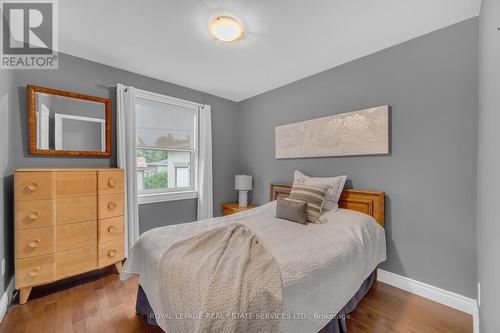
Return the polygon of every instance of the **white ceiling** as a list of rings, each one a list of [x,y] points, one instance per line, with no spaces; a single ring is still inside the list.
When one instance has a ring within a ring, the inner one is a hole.
[[[209,93],[235,101],[239,101],[408,40],[474,16],[479,14],[480,0],[245,0],[105,0],[59,0],[60,20],[60,48],[62,52]],[[246,34],[241,41],[229,45],[214,41],[208,33],[208,22],[211,17],[222,14],[230,14],[241,20],[245,24]]]

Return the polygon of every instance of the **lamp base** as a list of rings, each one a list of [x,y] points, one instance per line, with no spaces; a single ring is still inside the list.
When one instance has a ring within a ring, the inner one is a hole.
[[[240,190],[239,193],[239,207],[244,208],[246,208],[248,203],[248,191],[244,190]]]

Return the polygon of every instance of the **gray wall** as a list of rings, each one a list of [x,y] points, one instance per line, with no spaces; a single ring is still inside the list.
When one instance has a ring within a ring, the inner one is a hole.
[[[476,262],[475,196],[477,131],[477,19],[471,19],[244,101],[239,104],[206,94],[71,56],[61,55],[60,70],[0,71],[0,96],[8,95],[9,112],[4,112],[5,102],[0,103],[1,117],[0,137],[9,131],[9,142],[0,139],[0,151],[9,150],[8,163],[3,167],[4,191],[3,222],[0,226],[4,242],[0,252],[7,259],[8,277],[12,276],[13,261],[12,240],[12,176],[14,168],[46,166],[116,166],[116,149],[111,158],[68,158],[31,156],[27,154],[26,87],[28,83],[112,98],[114,107],[114,92],[96,88],[97,84],[119,82],[152,91],[211,105],[213,110],[214,210],[218,214],[220,203],[235,200],[232,177],[237,172],[247,172],[255,176],[255,189],[251,194],[255,203],[262,204],[268,200],[269,183],[274,182],[290,182],[294,168],[318,176],[349,173],[351,187],[380,189],[386,192],[386,222],[389,258],[381,268],[475,298]],[[274,160],[274,126],[382,104],[392,105],[392,135],[391,155],[379,156]],[[194,220],[196,216],[196,199],[140,206],[141,232],[157,226]],[[486,127],[493,122],[491,113],[483,122]],[[113,144],[114,148],[116,127],[113,123]],[[495,309],[494,302],[492,295],[490,309]]]
[[[116,125],[113,120],[112,131],[113,150],[111,158],[42,157],[27,154],[28,141],[26,107],[26,84],[34,84],[64,90],[112,98],[112,119],[116,119],[115,98],[115,89],[104,90],[97,87],[98,84],[105,83],[114,85],[120,83],[155,92],[212,106],[214,203],[214,213],[219,215],[221,203],[234,200],[234,192],[232,178],[238,165],[237,145],[236,112],[237,103],[183,87],[171,84],[68,55],[60,54],[58,70],[21,70],[13,72],[12,93],[10,97],[9,123],[1,125],[9,128],[9,159],[5,179],[5,205],[3,210],[6,215],[5,225],[10,227],[1,235],[5,240],[5,255],[10,273],[13,267],[12,234],[12,176],[14,168],[29,167],[60,166],[64,167],[79,166],[116,166]],[[156,226],[196,220],[196,200],[157,203],[140,207],[140,216],[141,232]],[[7,71],[0,71],[2,87],[9,87],[9,83],[3,84],[12,73]],[[7,284],[12,274],[8,274],[4,280]]]
[[[8,175],[12,174],[9,168],[9,135],[9,104],[12,98],[13,87],[12,82],[12,72],[2,72],[0,75],[0,261],[4,258],[6,253],[10,255],[12,251],[13,240],[10,236],[12,232],[12,223],[8,217],[10,213],[7,207],[9,207],[9,180]],[[1,278],[4,280],[0,280],[0,295],[2,295],[8,283],[8,279]],[[9,265],[5,277],[12,277],[12,267]]]
[[[140,227],[140,232],[141,234],[146,231],[154,228],[162,226],[194,221],[197,219],[197,199],[188,199],[190,200],[170,201],[171,202],[154,203],[146,205],[139,205]],[[232,177],[229,174],[224,182],[231,182]],[[214,209],[214,214],[220,215],[220,210],[218,206],[216,212]],[[227,198],[226,202],[234,201],[231,196]]]
[[[480,325],[482,333],[493,333],[500,332],[500,320],[498,316],[500,312],[500,224],[498,214],[498,191],[500,187],[500,132],[498,128],[500,121],[500,104],[499,100],[500,82],[500,31],[496,31],[500,24],[500,3],[496,0],[482,0],[479,30],[479,134],[478,165],[477,228],[478,236],[477,240],[478,250],[478,279],[481,284]]]
[[[269,183],[274,182],[291,182],[293,170],[297,169],[314,176],[350,175],[353,187],[377,189],[386,192],[386,228],[388,251],[388,260],[382,265],[383,269],[471,297],[475,297],[476,267],[475,195],[477,126],[477,17],[368,56],[241,102],[238,106],[242,171],[254,175],[253,203],[262,204],[268,200]],[[391,154],[384,156],[321,158],[276,160],[274,154],[274,126],[368,107],[391,104],[392,137]]]

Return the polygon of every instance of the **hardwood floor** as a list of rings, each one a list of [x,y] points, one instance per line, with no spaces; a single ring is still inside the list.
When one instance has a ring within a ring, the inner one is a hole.
[[[147,325],[143,319],[135,314],[135,300],[137,289],[137,279],[130,279],[124,282],[120,281],[113,266],[104,270],[88,274],[82,277],[69,279],[33,289],[30,299],[25,305],[13,305],[0,326],[0,333],[29,332],[100,332],[108,333],[119,332],[142,332],[153,333],[162,332],[159,328]],[[348,324],[349,333],[409,332],[416,333],[468,333],[472,332],[472,316],[376,281],[370,292],[351,315]]]
[[[426,333],[469,333],[473,332],[473,324],[471,315],[456,310],[381,282],[375,282],[370,291],[360,303],[350,317],[347,324],[349,333],[383,333],[388,332],[393,333],[397,332]]]

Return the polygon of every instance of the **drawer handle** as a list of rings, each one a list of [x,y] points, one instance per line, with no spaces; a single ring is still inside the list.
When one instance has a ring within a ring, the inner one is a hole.
[[[115,202],[109,202],[107,206],[109,210],[114,210],[116,207],[117,206]]]
[[[114,226],[109,226],[107,230],[108,230],[109,233],[112,233],[116,231],[116,227]]]
[[[32,183],[27,186],[27,187],[29,190],[33,192],[38,190],[39,188],[39,184],[35,182]]]
[[[113,258],[116,254],[116,250],[109,250],[108,253],[108,257]]]
[[[116,186],[116,180],[112,178],[110,178],[108,182],[108,186],[112,188]]]
[[[35,277],[40,273],[41,269],[38,267],[33,268],[29,273],[30,278],[31,277]]]
[[[38,239],[34,239],[32,240],[28,243],[28,246],[33,249],[37,248],[40,244],[40,240]]]
[[[39,218],[40,217],[40,213],[38,211],[34,211],[28,214],[28,218],[33,221]]]

